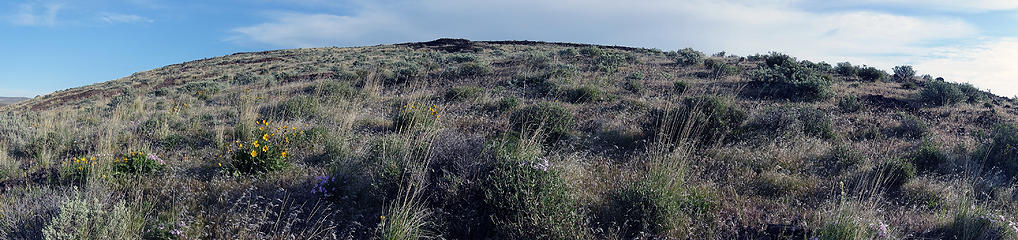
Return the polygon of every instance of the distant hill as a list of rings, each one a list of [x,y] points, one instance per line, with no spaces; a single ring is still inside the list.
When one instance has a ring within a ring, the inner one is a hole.
[[[234,54],[170,65],[115,80],[51,93],[0,109],[0,239],[40,239],[65,233],[70,238],[143,238],[336,239],[414,238],[488,239],[1018,239],[1018,103],[962,83],[947,81],[901,66],[892,73],[858,64],[813,62],[778,53],[746,56],[580,44],[521,41],[482,42],[443,38],[432,42],[341,48],[308,48]],[[86,229],[92,233],[116,232],[119,237],[79,236],[64,232]]]
[[[3,106],[12,104],[27,100],[31,99],[30,98],[18,97],[0,97],[0,106]]]

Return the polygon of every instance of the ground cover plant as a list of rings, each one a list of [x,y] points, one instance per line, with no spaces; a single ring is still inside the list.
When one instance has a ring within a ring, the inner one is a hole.
[[[1018,235],[1018,180],[1017,100],[996,96],[971,86],[928,76],[909,66],[896,67],[891,75],[881,69],[849,63],[827,64],[776,53],[744,57],[706,54],[689,48],[674,51],[565,43],[521,42],[480,42],[446,38],[430,42],[343,48],[310,48],[236,54],[166,66],[108,82],[64,90],[0,108],[0,239],[1015,239]]]

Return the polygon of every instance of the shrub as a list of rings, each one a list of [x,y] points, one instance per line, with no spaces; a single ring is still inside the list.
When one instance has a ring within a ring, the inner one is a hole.
[[[576,201],[570,194],[564,182],[557,171],[550,169],[546,159],[542,158],[539,146],[524,144],[518,139],[511,137],[496,140],[489,145],[487,152],[495,158],[494,166],[481,181],[480,185],[484,197],[483,204],[490,214],[493,225],[500,236],[509,239],[545,239],[590,238],[589,234],[583,226],[584,214]]]
[[[684,99],[683,104],[678,108],[657,111],[655,118],[646,129],[645,136],[656,136],[660,142],[669,145],[676,145],[690,138],[699,143],[713,143],[722,141],[745,120],[746,115],[743,111],[716,97],[693,97]]]
[[[606,199],[597,216],[596,222],[599,228],[616,230],[619,238],[624,239],[631,239],[650,238],[663,235],[676,230],[688,217],[682,213],[682,200],[676,189],[664,189],[644,181],[626,184],[609,192],[605,198]]]
[[[886,76],[886,72],[877,68],[873,67],[863,67],[858,70],[857,74],[860,79],[864,81],[873,82],[883,80]]]
[[[383,72],[383,83],[388,86],[396,85],[401,84],[406,84],[416,80],[418,76],[420,71],[420,67],[416,64],[409,62],[404,61],[400,61],[395,63]]]
[[[459,76],[464,77],[474,77],[486,75],[491,73],[492,71],[489,66],[479,63],[475,62],[469,62],[461,65],[457,68],[457,72]]]
[[[531,136],[535,134],[540,134],[547,141],[555,141],[568,137],[575,124],[573,114],[568,110],[556,103],[543,102],[528,106],[513,113],[510,118],[512,130],[527,136]]]
[[[774,197],[788,195],[793,195],[798,192],[807,187],[805,182],[796,176],[770,171],[766,171],[757,176],[753,184],[758,194],[765,196]]]
[[[125,154],[115,157],[112,165],[112,169],[115,175],[120,176],[135,174],[134,175],[148,174],[160,171],[164,168],[164,164],[161,159],[154,155],[150,158],[145,152],[132,152],[129,154]]]
[[[968,83],[964,83],[962,84],[958,84],[957,86],[962,93],[966,96],[965,101],[968,103],[976,103],[988,100],[988,94],[980,90],[974,86]]]
[[[857,76],[859,69],[855,66],[848,62],[843,62],[837,64],[834,70],[837,73],[843,76],[850,76],[852,77]]]
[[[438,112],[437,105],[427,106],[429,108],[425,109],[426,105],[419,102],[411,103],[398,109],[391,117],[393,129],[398,131],[423,130],[428,128],[433,125],[440,116]]]
[[[237,141],[228,147],[227,154],[230,158],[225,168],[236,176],[243,175],[254,175],[266,173],[284,169],[290,165],[286,160],[291,137],[295,138],[302,135],[298,135],[296,128],[289,128],[286,126],[279,127],[272,129],[267,121],[262,120],[257,123],[258,129],[253,131],[252,135],[258,138],[250,141]]]
[[[640,94],[643,90],[643,86],[641,82],[645,77],[642,73],[636,72],[635,72],[628,77],[624,87],[625,89],[630,91],[636,94]]]
[[[975,156],[978,159],[985,158],[984,163],[989,167],[994,167],[1002,170],[1010,176],[1014,176],[1018,175],[1018,127],[1011,124],[999,124],[991,130],[989,135],[981,139],[982,143]]]
[[[182,86],[181,89],[189,94],[192,94],[201,98],[206,101],[209,95],[210,96],[218,93],[224,89],[224,87],[221,83],[209,81],[200,81],[198,82],[194,82],[188,83]]]
[[[831,86],[831,77],[809,68],[803,66],[798,63],[790,56],[778,53],[773,53],[763,57],[765,64],[763,68],[759,69],[752,73],[752,77],[755,81],[767,84],[768,94],[774,97],[785,99],[793,99],[807,101],[812,101],[826,99],[831,95],[830,84]]]
[[[928,131],[928,127],[924,120],[911,114],[904,113],[899,115],[900,119],[899,124],[893,131],[896,135],[900,137],[913,138],[918,138],[924,136]]]
[[[673,90],[676,96],[677,95],[681,95],[686,92],[686,91],[689,87],[689,85],[687,82],[681,81],[675,81],[673,85]]]
[[[80,193],[61,204],[59,212],[42,231],[46,239],[136,239],[140,237],[139,233],[141,227],[142,217],[127,207],[124,201],[117,201],[113,203],[103,202],[99,198]]]
[[[573,103],[586,103],[598,101],[602,100],[604,98],[605,94],[598,88],[590,86],[583,86],[581,87],[575,88],[569,91],[569,93],[565,95],[567,98],[566,100]]]
[[[71,160],[64,162],[61,166],[59,174],[59,180],[64,183],[84,185],[91,179],[93,174],[100,172],[103,165],[98,163],[100,159],[94,157],[83,157],[79,158],[75,157]],[[95,165],[99,164],[99,166]]]
[[[514,96],[508,96],[510,97],[505,97],[503,98],[497,103],[496,108],[501,111],[513,110],[519,107],[521,103],[520,99]]]
[[[476,87],[453,87],[446,91],[444,98],[448,101],[470,101],[475,100],[480,97],[483,92],[483,89]]]
[[[861,102],[857,96],[853,95],[847,95],[839,99],[838,105],[839,109],[846,113],[852,113],[860,111],[866,106]]]
[[[952,105],[959,102],[966,100],[965,94],[954,84],[943,81],[933,80],[935,81],[928,82],[924,88],[919,92],[919,100],[927,105],[938,106]]]
[[[912,162],[916,167],[918,171],[931,171],[935,170],[943,163],[947,161],[947,157],[934,142],[925,139],[921,144],[917,152],[913,153],[910,157]]]
[[[703,63],[706,56],[704,53],[695,50],[691,48],[685,48],[679,50],[675,52],[673,57],[678,64],[684,66],[690,66],[699,65]]]
[[[893,73],[892,77],[895,81],[902,82],[911,81],[916,76],[916,72],[913,70],[912,66],[897,66],[893,68],[894,75]]]
[[[827,113],[822,110],[802,107],[798,108],[788,107],[781,107],[766,110],[749,122],[746,127],[751,130],[761,130],[769,132],[788,133],[801,133],[805,135],[826,139],[834,136],[830,118]]]
[[[856,150],[846,145],[839,144],[834,146],[830,151],[825,158],[826,163],[822,164],[822,168],[830,170],[834,173],[839,173],[857,166],[861,164],[865,161],[865,157]]]

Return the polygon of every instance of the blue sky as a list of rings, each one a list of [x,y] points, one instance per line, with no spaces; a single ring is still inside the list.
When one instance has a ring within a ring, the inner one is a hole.
[[[969,82],[1002,96],[1018,96],[1018,1],[1008,0],[866,0],[844,1],[798,0],[625,0],[525,0],[503,1],[469,0],[373,0],[235,0],[215,1],[185,0],[12,0],[0,4],[0,96],[32,96],[114,79],[165,65],[240,52],[301,47],[356,46],[431,40],[442,37],[457,37],[475,40],[540,40],[634,46],[672,50],[689,47],[710,53],[721,51],[741,55],[778,51],[814,61],[851,62],[889,69],[896,65],[914,65],[917,71],[959,82]]]

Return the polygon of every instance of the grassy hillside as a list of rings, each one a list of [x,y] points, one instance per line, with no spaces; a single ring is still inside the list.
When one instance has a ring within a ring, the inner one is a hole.
[[[12,104],[23,101],[27,100],[30,98],[16,97],[0,97],[0,106],[3,106]]]
[[[775,239],[955,238],[960,239],[1013,239],[1018,237],[1018,187],[1013,179],[1018,172],[1018,103],[968,86],[918,74],[903,65],[891,73],[850,64],[813,63],[777,53],[744,57],[702,53],[689,49],[676,51],[540,42],[478,42],[444,39],[430,42],[366,47],[297,49],[236,54],[166,66],[113,81],[61,91],[0,109],[0,202],[0,238],[201,239],[351,238],[411,239],[425,237],[456,239]]]

